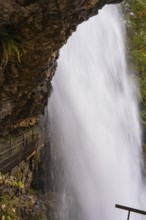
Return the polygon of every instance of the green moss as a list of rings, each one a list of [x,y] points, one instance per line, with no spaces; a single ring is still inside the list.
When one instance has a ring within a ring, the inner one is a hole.
[[[28,194],[33,195],[37,195],[37,191],[31,188],[28,189]]]
[[[2,219],[7,220],[12,220],[17,219],[16,209],[15,207],[17,203],[12,198],[8,193],[4,193],[0,198],[0,217],[1,215]]]
[[[18,169],[15,174],[15,176],[18,181],[22,181],[22,176],[23,178],[22,172]]]

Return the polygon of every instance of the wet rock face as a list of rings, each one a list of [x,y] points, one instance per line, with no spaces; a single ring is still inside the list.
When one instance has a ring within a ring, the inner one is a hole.
[[[33,117],[43,112],[47,103],[48,93],[50,90],[50,82],[56,70],[56,61],[58,57],[59,50],[66,42],[68,38],[76,28],[78,24],[86,20],[90,17],[98,13],[98,9],[102,8],[107,3],[117,3],[123,0],[42,0],[0,0],[0,133],[2,133],[9,130],[9,128],[27,118]]]

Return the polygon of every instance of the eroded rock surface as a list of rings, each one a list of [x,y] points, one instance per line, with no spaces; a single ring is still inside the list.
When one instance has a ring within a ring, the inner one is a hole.
[[[29,118],[37,116],[44,111],[44,108],[47,103],[48,94],[50,90],[50,82],[55,72],[57,64],[56,63],[59,53],[59,49],[64,45],[68,38],[76,28],[78,24],[86,20],[90,17],[98,13],[98,10],[108,3],[117,3],[123,0],[42,0],[0,0],[0,134],[6,134],[9,130],[29,117]]]

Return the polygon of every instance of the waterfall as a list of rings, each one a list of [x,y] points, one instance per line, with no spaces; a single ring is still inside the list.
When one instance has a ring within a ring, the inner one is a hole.
[[[60,196],[60,203],[59,220],[124,220],[128,217],[126,211],[115,208],[115,203],[141,209],[145,209],[143,200],[145,195],[142,178],[141,169],[142,165],[141,134],[141,130],[139,121],[137,100],[138,94],[134,81],[127,66],[125,55],[125,34],[123,22],[119,7],[115,6],[107,6],[99,12],[99,15],[89,19],[78,27],[76,32],[71,36],[66,45],[62,48],[58,62],[58,68],[52,83],[53,85],[53,91],[48,110],[50,121],[52,149],[56,149],[57,154],[60,159],[58,163],[58,176],[56,179],[58,186],[58,192]],[[144,219],[142,215],[136,214],[130,214],[130,220],[139,220]]]

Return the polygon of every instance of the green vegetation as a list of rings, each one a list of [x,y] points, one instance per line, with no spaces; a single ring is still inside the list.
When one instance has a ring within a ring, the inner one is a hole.
[[[126,19],[127,29],[128,39],[129,55],[129,59],[130,63],[135,70],[136,70],[136,74],[139,81],[140,88],[141,94],[141,114],[143,123],[146,124],[146,1],[144,0],[126,0],[124,3],[124,12]]]
[[[18,206],[19,202],[17,197],[14,197],[15,194],[19,194],[22,189],[24,188],[24,184],[20,181],[19,181],[14,177],[10,176],[9,178],[5,178],[4,176],[0,174],[0,188],[3,188],[2,193],[0,197],[0,215],[2,219],[3,220],[8,220],[17,219],[16,207]],[[4,185],[4,189],[3,187]]]
[[[23,220],[38,220],[42,219],[45,220],[46,218],[46,208],[44,204],[40,198],[39,197],[37,193],[34,189],[31,189],[28,183],[23,184],[25,183],[22,182],[23,176],[21,172],[17,170],[15,176],[4,177],[6,176],[0,174],[0,219],[3,220]]]
[[[12,60],[13,57],[17,57],[18,61],[21,62],[21,54],[25,52],[23,46],[21,37],[18,35],[13,34],[9,34],[5,36],[3,36],[1,37],[1,41],[3,49],[3,63],[5,66],[8,62],[8,61]]]

